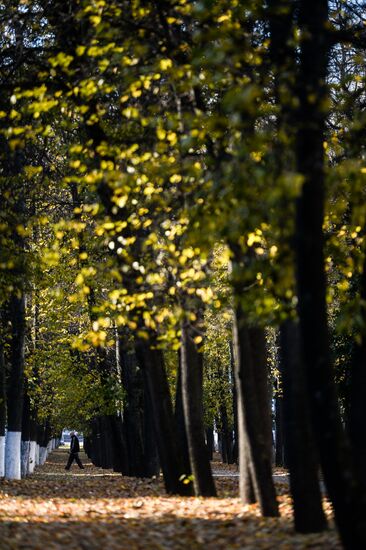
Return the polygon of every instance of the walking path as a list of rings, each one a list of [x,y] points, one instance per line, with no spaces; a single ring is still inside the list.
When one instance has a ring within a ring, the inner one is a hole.
[[[341,548],[334,530],[318,535],[298,535],[293,533],[290,502],[286,484],[277,485],[282,518],[261,518],[256,505],[244,508],[237,497],[238,476],[223,477],[222,472],[216,480],[219,497],[206,499],[169,496],[165,495],[162,479],[144,480],[123,477],[110,470],[102,470],[91,465],[85,455],[80,454],[86,469],[81,470],[74,464],[68,473],[64,469],[67,458],[67,450],[61,448],[51,454],[44,466],[38,468],[33,476],[20,481],[0,481],[0,550],[170,550],[180,550],[283,549],[312,548],[329,550]]]

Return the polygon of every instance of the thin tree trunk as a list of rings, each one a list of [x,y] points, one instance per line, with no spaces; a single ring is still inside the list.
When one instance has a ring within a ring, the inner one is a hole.
[[[238,464],[239,454],[239,446],[238,423],[238,409],[236,389],[235,378],[235,365],[234,356],[233,343],[231,340],[229,344],[230,354],[230,363],[232,383],[232,390],[233,408],[234,432],[233,455],[233,461]]]
[[[243,396],[241,391],[236,400],[237,405],[238,439],[238,450],[239,470],[240,474],[239,481],[239,492],[243,504],[252,504],[256,502],[256,498],[254,488],[251,472],[253,468],[252,468],[246,429],[245,424]]]
[[[0,336],[0,403],[0,478],[4,477],[5,473],[5,439],[6,417],[6,386],[5,363],[4,352],[3,348],[2,333]]]
[[[32,474],[34,471],[36,463],[36,457],[37,435],[37,423],[34,417],[34,411],[31,410],[30,427],[30,437],[29,460],[29,474]]]
[[[177,376],[175,404],[175,420],[178,438],[180,445],[180,451],[182,459],[182,464],[184,471],[184,473],[187,477],[191,475],[191,469],[189,457],[188,443],[185,422],[183,406],[182,379],[181,353],[179,351]]]
[[[43,445],[43,454],[42,461],[43,465],[46,461],[49,453],[50,448],[50,444],[52,433],[52,431],[50,423],[48,419],[45,422],[44,434]]]
[[[39,431],[39,449],[38,464],[42,466],[45,462],[47,457],[47,428],[46,423],[44,423],[40,426]]]
[[[99,418],[97,417],[92,420],[92,455],[93,463],[98,467],[102,467],[102,457],[101,440],[100,425]]]
[[[233,463],[233,438],[232,431],[229,427],[228,418],[227,412],[225,404],[220,405],[220,415],[222,431],[221,433],[222,437],[222,459],[224,463],[231,464]]]
[[[91,443],[90,436],[84,434],[84,451],[88,458],[91,459]]]
[[[42,448],[44,433],[44,425],[42,424],[37,423],[37,443],[36,462],[36,466],[37,466],[41,465],[42,459]]]
[[[22,478],[26,477],[29,473],[30,459],[30,401],[29,396],[25,388],[23,403],[22,429],[21,442],[21,476]]]
[[[256,497],[254,491],[254,487],[252,479],[250,463],[250,457],[244,418],[244,405],[241,392],[239,399],[237,394],[236,371],[236,365],[239,359],[235,360],[236,351],[239,355],[239,351],[234,340],[230,345],[231,366],[234,379],[233,390],[234,411],[235,441],[235,449],[240,472],[239,483],[239,490],[240,496],[244,504],[252,504],[256,502]],[[235,331],[233,335],[235,341]]]
[[[206,444],[208,451],[209,460],[211,461],[213,460],[214,442],[214,430],[212,426],[208,426],[210,427],[206,427],[205,431],[206,439]]]
[[[21,434],[23,402],[24,364],[25,324],[25,298],[23,293],[21,296],[14,295],[10,298],[9,311],[9,317],[11,324],[11,334],[9,359],[10,369],[7,394],[7,408],[8,414],[6,443],[5,456],[5,477],[8,479],[21,479]]]
[[[195,493],[198,496],[216,496],[216,491],[213,478],[206,444],[204,434],[203,411],[203,401],[202,397],[203,389],[203,356],[197,349],[193,339],[192,329],[185,325],[182,328],[182,339],[181,356],[183,404],[187,437],[190,462],[193,478]]]
[[[285,455],[284,432],[284,422],[283,399],[282,390],[279,389],[278,379],[275,382],[275,389],[276,393],[275,400],[275,465],[278,467],[284,467],[285,463]],[[281,395],[278,395],[279,391],[281,391]]]

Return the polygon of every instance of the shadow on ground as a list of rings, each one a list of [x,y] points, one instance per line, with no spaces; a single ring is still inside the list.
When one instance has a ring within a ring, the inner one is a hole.
[[[206,520],[198,518],[182,518],[172,514],[164,514],[154,518],[140,518],[136,512],[136,518],[122,517],[112,520],[103,520],[92,517],[88,520],[82,521],[65,520],[50,522],[6,522],[0,526],[1,544],[2,550],[26,549],[33,550],[66,548],[71,549],[99,550],[104,549],[135,550],[192,550],[257,549],[287,549],[306,548],[321,549],[340,548],[335,539],[330,538],[329,534],[305,536],[294,535],[289,520],[276,520],[281,526],[277,526],[272,522],[271,528],[266,528],[260,520],[256,522],[242,518],[235,518],[228,520]]]

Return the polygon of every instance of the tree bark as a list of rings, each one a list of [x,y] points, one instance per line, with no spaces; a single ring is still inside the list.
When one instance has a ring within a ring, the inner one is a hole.
[[[263,429],[263,435],[265,443],[267,447],[267,452],[272,462],[272,425],[271,396],[269,382],[269,375],[266,337],[264,327],[248,327],[248,331],[252,361],[254,378],[257,395],[257,405],[260,412]]]
[[[338,405],[331,362],[326,307],[326,284],[323,249],[324,193],[325,182],[323,145],[326,113],[324,107],[328,96],[325,83],[327,75],[329,44],[327,33],[328,17],[328,2],[324,0],[302,0],[299,4],[299,26],[302,37],[298,81],[298,99],[296,151],[298,172],[305,178],[297,204],[296,221],[296,275],[298,294],[298,306],[303,347],[303,358],[307,375],[314,431],[317,440],[325,483],[334,508],[335,518],[345,548],[366,548],[366,519],[364,515],[366,495],[361,489],[352,466],[349,446],[343,428]]]
[[[301,349],[299,329],[298,324],[294,321],[288,320],[281,325],[280,336],[280,358],[283,383],[284,401],[284,425],[288,459],[289,463],[291,495],[293,499],[295,530],[302,533],[319,532],[326,528],[326,519],[322,507],[322,499],[320,490],[318,473],[319,465],[317,452],[312,429],[304,368],[301,362]]]
[[[99,420],[100,424],[101,439],[102,455],[102,469],[109,469],[113,468],[113,435],[109,416],[105,415],[102,415]]]
[[[181,458],[179,455],[179,447],[168,383],[166,376],[162,353],[161,350],[155,349],[145,340],[140,340],[137,344],[138,358],[142,365],[149,389],[153,411],[154,426],[160,462],[163,473],[166,491],[172,494],[186,494],[186,489],[181,478],[184,473]]]
[[[109,419],[111,426],[112,439],[113,451],[113,469],[115,472],[119,472],[124,475],[128,475],[129,466],[128,463],[128,456],[126,443],[124,435],[124,428],[121,416],[115,415],[111,415]]]
[[[30,439],[29,462],[29,474],[33,474],[36,464],[36,457],[37,435],[37,423],[34,417],[34,411],[31,411],[30,426]]]
[[[207,445],[209,460],[211,461],[213,460],[214,444],[214,430],[212,426],[208,426],[210,427],[206,427],[205,431],[206,447]]]
[[[231,464],[233,463],[233,433],[229,426],[228,417],[226,407],[224,403],[220,407],[220,422],[222,430],[221,431],[222,456],[222,460],[224,463]]]
[[[40,426],[39,433],[39,457],[38,464],[42,466],[45,462],[47,457],[47,453],[48,435],[49,431],[48,422],[46,421]]]
[[[280,332],[280,344],[281,348],[279,366],[281,372],[283,387],[283,399],[276,397],[276,464],[282,464],[286,459],[290,470],[290,483],[293,500],[295,529],[300,532],[315,532],[323,530],[326,526],[326,520],[322,508],[318,474],[318,459],[312,430],[304,367],[301,357],[300,337],[297,324],[289,319],[282,326]],[[275,99],[279,109],[277,120],[278,137],[275,143],[275,152],[277,159],[277,173],[278,177],[286,170],[293,169],[296,156],[291,147],[286,146],[281,136],[285,135],[290,143],[295,142],[296,126],[296,118],[292,103],[295,92],[297,65],[295,48],[292,38],[295,21],[295,5],[289,0],[269,0],[268,9],[271,39],[270,53],[275,77],[274,82]],[[282,236],[282,245],[287,251],[290,258],[291,247],[286,230]],[[284,211],[289,209],[289,199],[284,195],[281,206]],[[285,441],[279,441],[278,435],[282,433],[282,428]]]
[[[21,479],[21,438],[23,399],[24,368],[25,336],[25,298],[23,293],[20,295],[12,295],[9,304],[9,318],[11,325],[11,330],[9,360],[10,369],[7,392],[7,411],[8,411],[6,444],[5,455],[5,477],[8,479]]]
[[[263,364],[254,365],[252,349],[249,331],[244,313],[239,303],[235,308],[234,325],[234,342],[236,358],[235,362],[238,410],[239,438],[239,460],[241,481],[240,486],[242,499],[246,502],[249,492],[250,482],[247,475],[248,471],[247,465],[249,460],[249,470],[251,474],[255,493],[264,516],[278,516],[278,507],[272,474],[271,450],[268,443],[268,418],[264,418],[267,412],[262,415],[259,405],[263,403],[265,393],[268,401],[268,389],[257,389],[257,381],[267,379],[263,374],[255,374],[254,369],[263,369]]]
[[[6,383],[5,362],[2,336],[4,335],[0,334],[0,478],[4,477],[5,473],[5,439],[6,417]]]
[[[29,473],[30,459],[30,398],[25,387],[23,405],[22,425],[21,444],[21,476],[22,478],[26,477]]]
[[[160,465],[155,433],[153,417],[153,408],[151,400],[151,396],[149,391],[146,377],[144,377],[144,398],[143,402],[144,412],[143,433],[144,455],[144,477],[151,477],[159,475],[160,469]]]
[[[102,458],[101,441],[100,424],[98,418],[94,418],[92,422],[91,450],[93,463],[98,467],[102,467]]]
[[[144,392],[146,387],[143,378],[142,370],[139,368],[134,350],[125,348],[123,340],[120,340],[120,357],[122,384],[126,395],[123,408],[123,419],[125,430],[128,460],[128,470],[125,475],[140,477],[145,477],[144,439],[143,428]]]
[[[285,467],[285,454],[284,431],[284,423],[283,400],[283,396],[277,394],[275,397],[275,465],[278,467]],[[278,383],[276,380],[275,390],[279,393]]]
[[[189,456],[188,443],[185,422],[183,406],[182,379],[181,353],[179,351],[177,376],[175,404],[175,420],[177,432],[178,439],[180,446],[180,452],[182,459],[182,465],[186,476],[190,476],[192,472],[191,471]]]
[[[241,392],[237,401],[238,433],[238,450],[239,470],[240,474],[239,481],[239,492],[243,504],[252,504],[257,501],[254,489],[252,474],[253,467],[251,463],[249,448],[245,426],[244,413],[244,406]]]
[[[183,404],[187,437],[190,462],[193,478],[193,482],[196,496],[216,496],[216,491],[213,478],[204,434],[203,411],[203,355],[197,349],[193,339],[193,332],[190,326],[184,325],[182,329],[181,363],[182,367],[182,382]]]
[[[230,363],[232,383],[232,388],[233,410],[234,432],[233,455],[233,461],[238,464],[239,454],[239,446],[238,423],[238,409],[236,389],[235,376],[235,367],[234,354],[233,343],[231,340],[229,344],[230,354]]]
[[[365,430],[366,408],[366,307],[366,254],[365,254],[360,284],[359,295],[361,306],[361,312],[363,323],[359,339],[354,341],[353,346],[351,362],[350,403],[349,409],[348,428],[350,436],[353,460],[358,476],[359,481],[362,483],[363,489],[366,492],[366,443]]]

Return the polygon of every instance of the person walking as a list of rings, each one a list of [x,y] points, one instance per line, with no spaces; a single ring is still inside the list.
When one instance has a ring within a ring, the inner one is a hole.
[[[74,460],[75,460],[78,465],[80,469],[84,469],[84,466],[82,464],[78,454],[80,451],[80,447],[79,440],[75,432],[71,431],[70,435],[71,435],[70,449],[68,461],[66,467],[65,465],[65,470],[70,470],[70,468]]]

